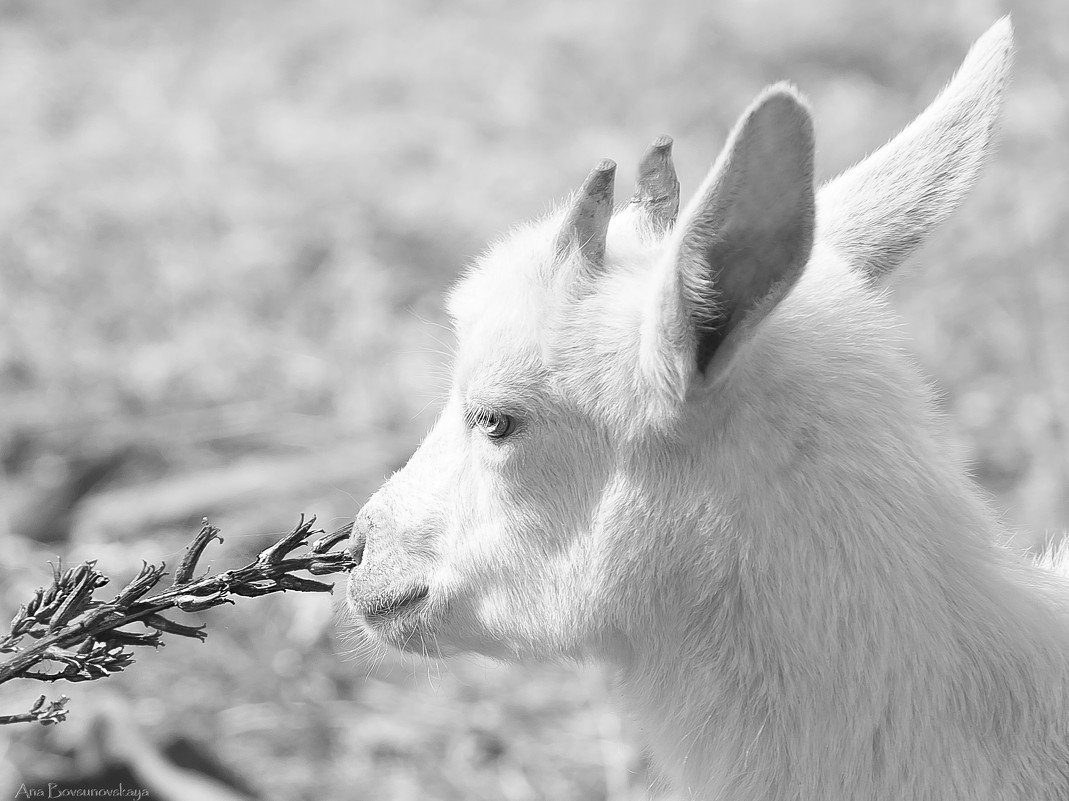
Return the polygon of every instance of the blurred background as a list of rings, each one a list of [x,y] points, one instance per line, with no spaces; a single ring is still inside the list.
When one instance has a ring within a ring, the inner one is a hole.
[[[817,122],[819,176],[827,179],[885,141],[933,99],[976,37],[1004,12],[1013,12],[1018,51],[999,149],[971,198],[898,279],[893,299],[973,470],[1023,544],[1036,546],[1069,525],[1069,4],[1055,0],[928,2],[902,0],[571,2],[266,0],[108,1],[1,0],[0,31],[0,613],[9,614],[51,575],[46,561],[94,559],[119,584],[147,560],[174,563],[206,514],[222,529],[225,543],[208,552],[215,570],[243,563],[309,512],[328,530],[346,523],[387,474],[404,462],[434,418],[446,379],[450,338],[441,308],[441,292],[486,243],[574,188],[599,157],[619,161],[618,192],[626,196],[639,154],[657,134],[671,133],[684,193],[695,190],[738,114],[764,85],[787,77],[809,95]],[[639,799],[660,797],[626,716],[613,709],[601,673],[564,667],[507,668],[476,661],[430,664],[390,656],[369,666],[335,626],[328,599],[287,593],[210,611],[207,644],[172,640],[108,682],[49,687],[22,681],[0,687],[0,712],[22,711],[41,690],[72,695],[70,722],[51,729],[26,725],[0,728],[0,794],[36,778],[59,781],[103,741],[93,723],[117,714],[158,747],[198,743],[254,797],[269,799]]]

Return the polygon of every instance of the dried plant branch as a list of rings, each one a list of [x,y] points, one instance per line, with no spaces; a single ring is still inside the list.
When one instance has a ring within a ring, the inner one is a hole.
[[[205,640],[204,627],[181,624],[160,614],[173,608],[186,612],[196,612],[233,601],[233,596],[255,597],[281,591],[330,592],[333,585],[293,574],[301,570],[317,575],[347,572],[355,566],[348,551],[331,549],[349,536],[350,525],[307,544],[311,536],[326,534],[313,528],[316,518],[302,519],[292,531],[260,553],[255,561],[244,567],[194,579],[198,562],[206,546],[220,534],[206,519],[177,568],[171,589],[146,598],[165,575],[165,565],[144,564],[139,574],[110,601],[94,599],[95,591],[109,582],[92,561],[65,570],[54,564],[52,585],[38,589],[31,600],[21,606],[11,622],[10,632],[0,638],[0,654],[15,654],[0,664],[0,684],[19,678],[47,681],[65,680],[73,682],[95,680],[120,671],[134,661],[128,647],[143,646],[159,647],[163,633]],[[0,723],[32,721],[55,723],[66,717],[65,697],[46,706],[43,696],[28,714],[0,716]],[[122,629],[130,624],[141,624],[143,632]],[[301,556],[290,555],[306,545],[309,551]]]
[[[46,696],[41,695],[28,712],[9,716],[0,715],[0,725],[4,724],[24,722],[38,722],[44,725],[52,725],[65,720],[68,713],[66,706],[69,699],[63,694],[60,699],[46,704]]]

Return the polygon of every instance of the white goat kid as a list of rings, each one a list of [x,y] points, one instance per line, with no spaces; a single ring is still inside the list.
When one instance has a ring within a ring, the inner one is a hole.
[[[693,797],[739,801],[1069,800],[1069,589],[1061,578],[1000,546],[1002,530],[946,444],[930,392],[899,344],[880,282],[950,213],[975,179],[991,140],[1010,58],[1011,26],[1005,18],[979,40],[946,91],[895,140],[814,194],[812,129],[808,106],[789,85],[772,86],[744,113],[706,181],[675,222],[679,193],[665,138],[646,151],[636,195],[627,207],[612,209],[613,163],[601,162],[565,210],[513,233],[481,259],[449,297],[459,343],[453,387],[442,416],[414,456],[365,506],[355,522],[353,549],[362,561],[349,578],[349,606],[372,638],[435,656],[470,650],[513,661],[566,657],[601,661],[616,669],[622,704],[635,713],[665,771]]]

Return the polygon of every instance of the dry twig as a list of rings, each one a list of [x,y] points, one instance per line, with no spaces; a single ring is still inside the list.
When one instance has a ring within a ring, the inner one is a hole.
[[[196,612],[233,601],[233,596],[259,596],[281,591],[331,592],[333,585],[293,574],[301,570],[316,575],[348,572],[355,564],[346,550],[330,550],[349,536],[349,525],[308,544],[309,538],[325,532],[313,529],[315,518],[302,518],[294,530],[260,553],[255,561],[241,568],[193,579],[197,564],[206,546],[220,534],[206,519],[175,572],[172,588],[148,598],[144,597],[165,577],[165,565],[144,564],[139,574],[109,602],[93,598],[96,590],[110,582],[93,560],[66,570],[54,564],[52,586],[38,589],[32,599],[21,606],[12,621],[9,633],[0,638],[0,654],[15,654],[0,663],[0,684],[19,678],[46,681],[91,681],[120,671],[133,662],[130,646],[160,646],[163,633],[205,640],[204,627],[178,623],[160,613],[176,608],[185,612]],[[0,724],[35,720],[44,724],[62,721],[66,714],[66,697],[46,705],[43,695],[28,713],[0,717]],[[291,556],[293,552],[307,544],[307,554]],[[144,630],[127,630],[122,627],[139,623]]]

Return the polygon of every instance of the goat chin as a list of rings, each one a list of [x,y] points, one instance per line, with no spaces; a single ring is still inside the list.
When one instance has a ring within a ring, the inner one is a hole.
[[[471,268],[448,299],[458,338],[453,387],[441,417],[410,461],[377,492],[355,519],[353,549],[361,559],[349,582],[349,605],[364,627],[383,643],[437,655],[469,650],[513,660],[576,658],[603,661],[618,671],[622,704],[636,715],[663,770],[693,797],[739,801],[1042,800],[1069,799],[1069,595],[1066,547],[1054,549],[1037,563],[1006,548],[1004,534],[947,441],[927,385],[903,350],[883,281],[961,201],[983,165],[998,118],[1011,49],[1011,24],[1004,18],[978,41],[943,94],[886,146],[817,191],[813,177],[813,127],[807,102],[787,84],[770,87],[744,112],[703,184],[681,210],[668,137],[657,139],[639,164],[639,187],[626,207],[613,206],[615,164],[602,160],[560,210],[515,231]]]

